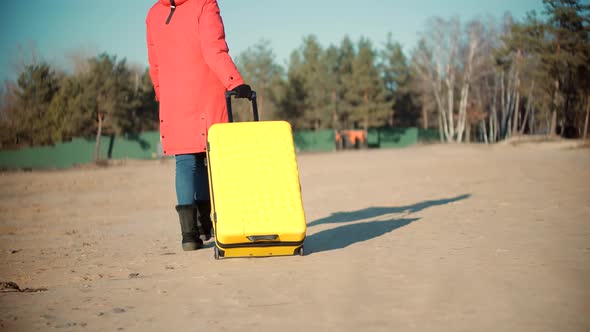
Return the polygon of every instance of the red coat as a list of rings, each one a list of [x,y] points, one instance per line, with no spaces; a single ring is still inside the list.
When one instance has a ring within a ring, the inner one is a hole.
[[[171,0],[159,0],[149,11],[146,19],[148,52],[150,67],[150,74],[156,93],[156,99],[160,101],[160,129],[163,151],[165,155],[185,154],[205,151],[207,130],[213,123],[227,122],[227,115],[224,92],[244,83],[242,78],[228,53],[223,24],[216,0],[174,0],[176,7],[171,14]]]

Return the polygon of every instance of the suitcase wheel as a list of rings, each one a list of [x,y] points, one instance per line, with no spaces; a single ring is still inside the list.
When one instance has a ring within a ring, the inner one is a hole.
[[[297,249],[295,253],[297,256],[297,254],[301,256],[304,256],[304,247],[303,245],[298,249]]]
[[[214,257],[216,260],[220,260],[219,259],[224,257],[224,251],[220,250],[219,249],[219,248],[215,246],[214,249]]]
[[[214,247],[214,256],[215,260],[219,260],[220,257],[219,250],[217,247]]]

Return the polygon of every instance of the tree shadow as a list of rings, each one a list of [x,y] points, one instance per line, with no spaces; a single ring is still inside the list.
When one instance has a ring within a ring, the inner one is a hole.
[[[426,201],[407,206],[395,207],[372,207],[350,212],[336,212],[327,217],[313,221],[306,226],[310,227],[328,223],[335,223],[359,221],[359,220],[377,217],[388,214],[407,212],[408,213],[415,213],[430,207],[435,206],[443,205],[469,198],[472,194],[466,194],[455,197],[443,199]]]
[[[109,136],[109,143],[108,147],[107,158],[110,159],[112,158],[112,156],[115,140],[115,135],[113,134]]]
[[[140,146],[143,151],[147,150],[151,148],[151,146],[150,142],[143,138],[138,134],[134,134],[136,133],[132,134],[128,134],[127,138],[132,141],[136,141]]]
[[[375,221],[345,225],[331,229],[325,230],[308,236],[305,240],[305,251],[308,253],[315,253],[332,250],[341,249],[358,242],[363,242],[380,236],[418,220],[420,218],[410,218],[408,219],[402,218],[400,219],[393,219],[382,221]]]
[[[144,152],[152,147],[149,141],[141,137],[140,135],[134,133],[132,134],[128,134],[124,137],[128,140],[132,142],[136,142]],[[114,148],[117,142],[117,136],[112,134],[108,136],[109,140],[107,154],[107,159],[113,159],[113,154]],[[124,138],[119,137],[119,143]]]

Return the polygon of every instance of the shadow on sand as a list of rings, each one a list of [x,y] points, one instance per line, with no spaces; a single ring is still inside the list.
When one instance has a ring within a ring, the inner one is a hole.
[[[355,243],[366,241],[380,236],[418,220],[420,218],[405,219],[394,219],[383,221],[374,221],[362,223],[350,224],[318,232],[307,237],[305,241],[305,251],[308,253],[314,253],[344,248]]]
[[[395,218],[382,221],[370,221],[344,225],[334,228],[318,232],[307,237],[305,241],[305,252],[312,253],[341,249],[358,242],[363,242],[380,236],[419,220],[419,218]],[[337,223],[347,223],[398,213],[415,213],[434,206],[444,205],[469,198],[471,194],[465,194],[456,197],[444,199],[426,201],[407,206],[395,207],[373,207],[355,211],[347,212],[338,212],[334,213],[328,217],[316,220],[308,224],[308,228],[322,224]]]
[[[383,215],[397,213],[414,213],[435,206],[443,205],[469,198],[471,194],[466,194],[455,197],[443,199],[426,201],[407,206],[395,207],[372,207],[350,212],[338,212],[334,213],[328,217],[316,220],[308,224],[308,227],[312,227],[320,224],[333,223],[352,222],[370,218],[378,217]]]

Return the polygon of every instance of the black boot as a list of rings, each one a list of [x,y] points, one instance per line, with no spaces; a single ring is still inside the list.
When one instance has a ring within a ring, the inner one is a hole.
[[[213,226],[211,218],[211,203],[208,199],[208,201],[198,201],[196,202],[198,213],[197,219],[202,229],[201,236],[206,242],[213,236],[212,229],[213,231]]]
[[[196,209],[194,205],[177,205],[176,209],[178,213],[181,227],[182,237],[182,247],[184,251],[196,250],[202,247],[203,243],[199,236],[199,230],[197,226],[196,220],[194,216]]]

